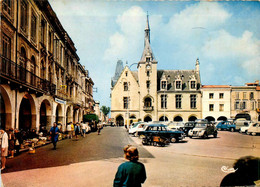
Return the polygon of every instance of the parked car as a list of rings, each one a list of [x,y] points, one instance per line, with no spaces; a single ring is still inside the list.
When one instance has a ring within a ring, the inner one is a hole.
[[[187,137],[188,135],[189,130],[193,129],[195,127],[196,123],[195,121],[189,121],[191,122],[186,122],[184,125],[183,132],[184,132]]]
[[[223,122],[219,122],[216,126],[216,127],[219,131],[222,130],[228,130],[229,131],[234,132],[236,128],[236,125],[233,124],[229,121],[221,121]]]
[[[260,124],[258,123],[254,123],[253,125],[249,127],[248,132],[248,134],[250,134],[254,136],[258,134],[260,134]]]
[[[148,123],[144,122],[141,122],[143,123],[138,123],[138,124],[129,129],[129,134],[131,134],[135,136],[138,136],[138,132],[143,130],[144,126]]]
[[[248,126],[251,121],[250,120],[242,119],[244,118],[240,118],[238,119],[234,122],[236,126],[236,130],[239,131],[241,127],[246,126]]]
[[[170,140],[170,142],[179,142],[179,141],[184,139],[184,133],[181,131],[173,131],[168,129],[166,125],[160,124],[147,124],[144,129],[144,130],[138,132],[138,135],[140,135],[140,137],[153,136],[158,136],[166,138]]]
[[[205,123],[209,121],[206,119],[196,119],[195,122],[205,122]]]
[[[240,133],[244,133],[248,134],[248,130],[251,126],[255,124],[255,123],[252,122],[247,125],[245,126],[242,126],[239,130]]]
[[[168,124],[168,128],[172,130],[183,131],[184,125],[186,123],[182,122],[171,122]]]
[[[208,138],[209,135],[213,135],[213,137],[217,138],[217,133],[218,133],[216,128],[213,123],[209,122],[198,122],[195,127],[188,132],[188,136],[191,138],[195,137]]]

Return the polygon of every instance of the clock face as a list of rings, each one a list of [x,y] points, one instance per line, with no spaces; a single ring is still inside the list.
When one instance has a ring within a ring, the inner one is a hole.
[[[151,67],[149,64],[146,66],[146,70],[147,68],[148,70],[152,68]]]

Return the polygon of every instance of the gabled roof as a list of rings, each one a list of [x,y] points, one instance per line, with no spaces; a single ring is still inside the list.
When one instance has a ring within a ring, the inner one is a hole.
[[[200,87],[200,80],[199,73],[198,73],[194,70],[158,70],[157,73],[157,90],[160,90],[160,81],[163,75],[164,74],[167,80],[168,85],[167,86],[167,90],[170,91],[179,91],[175,89],[175,85],[174,84],[177,77],[180,77],[182,81],[182,91],[188,91],[189,89],[189,81],[194,78],[195,81],[196,79],[197,85],[197,91]]]

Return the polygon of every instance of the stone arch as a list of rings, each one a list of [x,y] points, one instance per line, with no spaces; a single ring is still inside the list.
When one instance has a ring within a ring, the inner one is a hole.
[[[214,121],[215,121],[215,118],[211,116],[208,116],[204,119],[207,119],[209,122]]]
[[[191,115],[188,119],[188,121],[194,121],[198,118],[194,115]]]
[[[67,106],[66,113],[66,124],[70,122],[74,122],[72,120],[72,110],[71,106]]]
[[[19,107],[19,120],[18,118],[19,125],[19,129],[27,130],[32,129],[36,129],[36,107],[34,99],[30,94],[25,94],[21,99]]]
[[[227,121],[227,117],[223,116],[221,116],[217,118],[217,121]]]
[[[173,120],[173,121],[178,122],[179,122],[183,121],[183,117],[182,119],[181,115],[176,115]]]
[[[61,122],[62,124],[63,116],[62,108],[61,104],[58,103],[56,107],[55,114],[55,121],[56,123]]]
[[[130,117],[130,123],[131,125],[136,118],[136,115],[135,114],[131,114]]]
[[[166,116],[162,115],[159,119],[159,121],[169,121],[167,116],[165,115]],[[164,118],[165,118],[165,119],[164,120]]]
[[[13,127],[13,125],[11,125],[15,122],[13,122],[12,113],[12,107],[10,98],[7,91],[6,92],[5,88],[0,85],[0,123],[2,124],[0,124],[3,129],[5,129]]]
[[[150,115],[146,115],[144,118],[144,122],[148,122],[152,121],[152,117]]]
[[[45,127],[47,128],[51,127],[52,123],[51,125],[52,115],[52,108],[50,102],[46,99],[45,99],[41,102],[40,109],[40,129],[41,127]]]
[[[115,119],[116,119],[116,124],[120,125],[118,126],[123,126],[124,124],[124,119],[122,114],[118,114]]]

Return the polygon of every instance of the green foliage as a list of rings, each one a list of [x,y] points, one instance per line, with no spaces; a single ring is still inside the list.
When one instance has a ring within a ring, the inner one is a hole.
[[[106,116],[108,115],[110,111],[110,107],[102,106],[101,109],[102,113]]]

